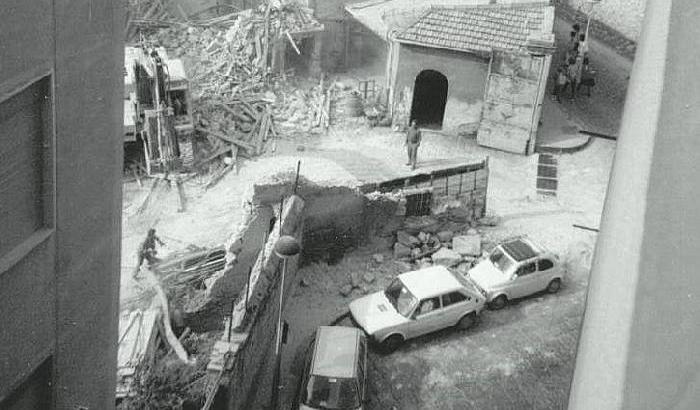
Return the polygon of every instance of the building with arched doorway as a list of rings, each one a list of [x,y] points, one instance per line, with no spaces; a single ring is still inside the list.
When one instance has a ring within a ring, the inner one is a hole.
[[[533,151],[551,59],[548,49],[553,46],[554,7],[547,2],[521,3],[513,0],[495,3],[475,0],[436,7],[421,1],[409,3],[399,0],[392,0],[378,5],[364,4],[347,9],[360,22],[372,28],[375,22],[370,16],[380,14],[384,26],[376,25],[375,33],[385,29],[388,53],[385,75],[388,103],[394,125],[402,128],[414,119],[420,127],[475,134],[480,145],[527,155]]]

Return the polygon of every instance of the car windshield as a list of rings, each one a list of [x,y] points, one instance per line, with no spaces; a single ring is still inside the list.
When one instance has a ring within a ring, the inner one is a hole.
[[[414,308],[418,301],[412,293],[406,288],[401,280],[397,278],[389,285],[385,291],[385,295],[397,312],[405,317],[408,317]]]
[[[516,263],[499,247],[494,250],[489,257],[489,259],[496,268],[503,272],[508,272],[511,267]]]
[[[302,400],[305,405],[315,408],[321,409],[344,410],[357,409],[360,405],[360,399],[356,381],[350,378],[334,378],[312,375],[308,381],[304,399]]]

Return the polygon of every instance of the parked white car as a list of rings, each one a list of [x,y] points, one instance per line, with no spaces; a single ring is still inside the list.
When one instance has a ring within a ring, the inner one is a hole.
[[[506,241],[497,246],[487,257],[475,265],[468,273],[468,278],[481,288],[486,296],[487,305],[493,309],[500,309],[507,305],[508,300],[525,297],[544,290],[550,293],[555,293],[560,289],[564,274],[563,270],[557,256],[542,247],[526,237],[521,237]]]
[[[368,295],[351,302],[349,307],[353,319],[374,341],[379,343],[386,351],[393,351],[406,340],[451,326],[457,326],[462,329],[468,329],[476,323],[478,315],[485,306],[485,299],[474,286],[462,276],[442,266],[435,266],[401,274],[383,291]]]

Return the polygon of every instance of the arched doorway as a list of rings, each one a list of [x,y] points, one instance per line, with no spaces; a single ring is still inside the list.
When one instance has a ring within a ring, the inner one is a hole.
[[[414,88],[410,120],[415,120],[419,126],[429,128],[442,128],[443,120],[447,98],[448,86],[448,79],[441,73],[434,70],[424,70],[419,73],[416,78]]]

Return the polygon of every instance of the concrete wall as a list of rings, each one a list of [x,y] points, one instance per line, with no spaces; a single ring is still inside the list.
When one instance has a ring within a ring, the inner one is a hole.
[[[402,44],[400,48],[396,79],[393,86],[397,93],[407,87],[413,89],[416,77],[423,70],[435,70],[446,76],[448,81],[448,98],[443,125],[445,129],[455,128],[462,124],[478,121],[481,113],[481,105],[483,100],[488,69],[488,60],[477,57],[469,54]]]
[[[122,117],[124,3],[118,2],[78,0],[68,2],[7,0],[3,2],[3,12],[0,20],[0,100],[4,100],[40,77],[52,73],[55,146],[55,225],[37,243],[25,247],[12,263],[0,256],[0,400],[6,396],[46,358],[52,360],[53,409],[70,409],[80,405],[92,409],[106,409],[114,406],[116,370],[121,208]]]
[[[601,2],[594,7],[591,17],[604,23],[618,31],[630,39],[636,41],[640,35],[646,4],[646,0],[601,0]],[[568,0],[568,4],[575,8],[581,8],[579,9],[587,14],[592,7],[584,0]]]
[[[238,227],[227,243],[227,264],[223,271],[216,274],[209,286],[206,299],[199,306],[189,306],[185,311],[185,317],[186,325],[196,332],[203,332],[221,328],[225,315],[230,314],[231,302],[238,297],[246,285],[249,270],[254,266],[267,237],[271,220],[274,216],[272,208],[268,206],[258,206],[252,209],[247,217]]]
[[[633,70],[592,269],[570,400],[569,409],[696,409],[700,400],[700,314],[700,280],[696,263],[700,246],[700,220],[697,203],[700,192],[699,165],[700,135],[700,79],[695,73],[700,63],[700,53],[690,51],[700,34],[697,18],[700,13],[700,4],[695,0],[648,0],[644,27]]]
[[[246,337],[235,353],[235,361],[228,388],[229,409],[242,409],[263,408],[269,404],[273,374],[274,350],[276,338],[278,303],[281,279],[282,262],[274,252],[274,246],[281,235],[278,221],[254,267],[252,275],[253,280],[248,305],[249,311],[247,314],[241,302],[237,305],[234,320],[235,331],[234,338],[239,335]],[[291,235],[301,242],[303,229],[303,213],[305,208],[304,201],[297,196],[287,200],[282,218],[282,235]],[[285,301],[293,293],[289,291],[295,281],[299,256],[288,259],[285,280]]]

